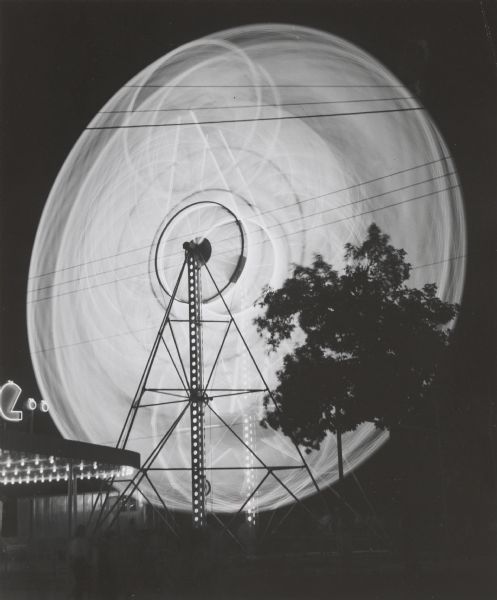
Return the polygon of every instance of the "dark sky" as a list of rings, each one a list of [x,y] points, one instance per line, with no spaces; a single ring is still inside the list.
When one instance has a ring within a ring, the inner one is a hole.
[[[29,396],[38,394],[28,350],[25,317],[25,297],[30,255],[40,215],[57,173],[84,127],[99,109],[129,78],[170,50],[197,37],[234,26],[262,22],[286,22],[315,27],[346,38],[378,58],[406,84],[421,74],[423,82],[423,101],[443,134],[459,171],[465,201],[468,232],[467,282],[458,326],[451,372],[457,389],[470,400],[477,398],[488,408],[495,395],[496,317],[496,146],[497,68],[490,38],[496,39],[496,9],[491,2],[463,1],[394,0],[304,1],[267,0],[258,3],[249,0],[196,2],[188,0],[153,2],[115,1],[16,2],[0,2],[1,75],[0,92],[1,137],[0,142],[1,261],[0,380],[15,379]],[[413,50],[419,40],[426,40],[430,54],[427,63],[419,63]]]

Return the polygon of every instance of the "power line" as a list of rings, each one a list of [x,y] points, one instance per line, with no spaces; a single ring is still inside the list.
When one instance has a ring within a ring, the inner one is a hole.
[[[456,184],[446,188],[414,197],[401,201],[396,202],[385,206],[365,211],[339,219],[331,222],[321,223],[311,227],[291,232],[273,239],[272,241],[300,233],[302,233],[317,229],[324,226],[332,225],[365,215],[370,214],[408,203],[414,201],[426,198],[458,187],[460,185]],[[255,245],[263,243],[267,243],[268,239],[263,242],[257,242]]]
[[[262,241],[253,243],[252,246],[262,245],[269,242],[272,242],[301,233],[306,233],[309,231],[332,225],[365,215],[374,213],[421,199],[422,199],[453,189],[458,188],[460,184],[455,184],[446,188],[423,194],[404,200],[396,202],[380,207],[372,209],[329,222],[320,223],[314,226],[286,233],[280,236],[273,238],[268,238]],[[220,253],[216,256],[229,252],[229,250]],[[280,224],[276,224],[275,226],[280,226]],[[320,213],[315,213],[315,216]]]
[[[138,277],[144,277],[152,272],[148,271],[146,272],[124,277],[120,279],[103,282],[86,287],[59,293],[52,296],[48,296],[44,298],[39,298],[27,301],[27,304],[30,304],[55,298],[73,294],[78,292],[90,290],[99,287],[101,287],[122,281],[125,281],[131,279],[135,279]]]
[[[253,108],[293,106],[319,105],[328,104],[338,104],[357,103],[385,101],[408,100],[415,100],[414,96],[399,96],[397,97],[366,99],[338,100],[322,101],[316,101],[285,103],[254,104],[244,105],[209,106],[193,107],[182,107],[159,109],[140,109],[122,110],[100,111],[96,114],[125,114],[166,112],[185,111],[214,110],[226,109]]]
[[[400,170],[381,176],[329,192],[316,196],[299,201],[299,205],[312,200],[315,200],[363,186],[385,179],[434,164],[450,160],[451,156],[441,156],[443,157],[411,167]],[[135,248],[113,254],[73,265],[35,275],[29,277],[29,280],[43,277],[68,270],[77,268],[105,260],[109,260],[118,256],[145,250],[150,248],[150,244]],[[259,215],[268,214],[291,206],[294,204],[289,204],[259,213]]]
[[[266,229],[270,229],[293,222],[312,217],[318,216],[325,213],[337,210],[384,196],[393,193],[404,190],[433,181],[453,175],[455,175],[455,172],[449,172],[442,175],[432,177],[422,181],[395,188],[395,189],[383,192],[347,203],[340,205],[328,208],[309,214],[302,216],[300,216],[268,226]],[[272,212],[276,209],[272,209],[272,211],[266,211],[268,212]],[[225,239],[220,241],[226,241]]]
[[[77,342],[66,344],[61,345],[49,348],[44,348],[31,352],[32,355],[65,348],[97,342],[101,341],[105,341],[111,339],[128,335],[132,335],[146,331],[157,330],[156,325],[136,330],[118,333],[111,335],[98,338],[94,338],[89,340],[84,340]]]
[[[268,121],[275,121],[299,119],[300,120],[314,118],[328,118],[344,116],[353,116],[373,114],[378,114],[424,110],[424,106],[415,107],[365,111],[303,115],[289,115],[270,117],[258,117],[238,119],[215,120],[201,121],[188,121],[176,123],[146,124],[124,125],[112,125],[88,127],[84,130],[88,131],[126,129],[149,128],[157,128],[187,126],[209,125],[231,123],[242,123]]]
[[[144,250],[150,249],[150,244],[144,246],[119,252],[112,255],[107,256],[89,260],[75,265],[69,266],[35,275],[29,277],[28,280],[36,279],[57,273],[66,271],[67,270],[79,268],[87,265],[106,260],[120,256]]]
[[[278,84],[139,84],[127,84],[122,88],[229,88],[290,88],[376,88],[403,88],[404,86],[400,84],[393,85],[383,84],[385,85],[377,84],[368,85],[364,84]]]
[[[128,335],[132,335],[153,329],[156,329],[156,326],[151,326],[146,328],[142,328],[137,330],[128,331],[98,338],[94,338],[89,340],[83,340],[76,342],[32,351],[31,354],[36,354],[48,352],[70,347],[103,341],[117,337],[120,337]],[[413,266],[411,266],[411,270],[426,268],[432,266],[466,258],[469,254],[467,253],[450,257],[429,263]]]
[[[468,253],[464,253],[459,255],[440,260],[415,266],[411,266],[411,270],[419,269],[437,265],[442,264],[447,262],[451,262],[456,260],[468,257]]]
[[[270,239],[263,240],[262,242],[255,242],[252,246],[261,245],[270,241],[274,242],[279,239],[285,238],[299,233],[303,233],[323,227],[329,226],[355,218],[404,204],[429,197],[459,187],[457,183],[444,189],[438,190],[393,203],[385,206],[372,209],[329,222],[320,223],[314,226],[290,232],[280,236]],[[27,304],[35,303],[84,291],[107,285],[118,283],[122,281],[144,277],[150,274],[150,270],[144,273],[140,273],[118,279],[91,285],[84,288],[63,292],[42,298],[38,298],[28,301]],[[315,216],[320,213],[315,213]]]
[[[372,209],[329,222],[320,223],[314,226],[286,233],[280,236],[273,238],[268,238],[262,241],[253,243],[252,246],[261,245],[301,233],[306,233],[309,231],[332,225],[365,215],[374,213],[421,199],[422,199],[453,189],[458,188],[460,184],[455,184],[446,188],[423,194],[404,200],[396,202],[380,207]],[[230,251],[225,251],[218,254],[218,256],[226,253]],[[280,224],[276,224],[275,226],[280,226]],[[320,213],[315,213],[315,216]]]
[[[425,184],[436,180],[456,174],[453,171],[442,175],[432,177],[424,180],[396,188],[344,204],[328,208],[309,214],[282,221],[269,226],[265,229],[272,229],[296,221],[309,218],[344,208],[374,199],[413,187]],[[145,260],[98,272],[98,273],[87,274],[86,277],[95,277],[109,273],[114,273],[119,270],[130,268],[136,266],[147,264],[149,260]],[[31,293],[38,292],[74,282],[80,281],[82,277],[75,278],[28,290]],[[305,202],[322,198],[338,192],[331,192],[326,194],[303,200],[298,203],[299,206]],[[293,205],[287,205],[258,213],[258,217]],[[219,242],[228,241],[234,238],[228,237],[217,241]],[[169,239],[170,242],[183,239],[179,237]],[[181,251],[169,255],[171,256],[180,255]],[[197,234],[202,233],[208,229],[196,231]],[[143,274],[146,275],[149,271]]]

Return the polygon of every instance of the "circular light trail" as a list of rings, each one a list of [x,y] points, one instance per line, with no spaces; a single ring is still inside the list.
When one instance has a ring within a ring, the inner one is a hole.
[[[220,202],[231,196],[227,190],[213,189],[194,194],[186,199],[187,204],[177,212],[168,220],[155,245],[155,274],[162,289],[170,297],[178,276],[178,257],[182,255],[178,248],[178,241],[183,240],[199,242],[206,239],[215,246],[214,260],[209,263],[209,270],[220,291],[218,291],[204,268],[200,270],[203,302],[208,302],[215,298],[220,292],[224,294],[230,286],[238,280],[246,260],[246,246],[242,224],[237,220],[236,215]],[[188,302],[186,279],[181,282],[175,298],[182,302]],[[208,199],[214,197],[217,201]]]
[[[436,282],[444,300],[460,301],[463,286],[466,245],[463,204],[455,168],[447,148],[425,109],[382,64],[355,46],[330,34],[295,26],[261,25],[228,30],[185,45],[154,62],[121,88],[88,125],[62,167],[48,199],[33,249],[27,298],[27,313],[31,354],[40,389],[53,408],[54,419],[65,437],[111,445],[116,443],[183,259],[182,243],[207,237],[212,244],[211,264],[232,312],[270,385],[289,345],[269,356],[252,323],[257,311],[254,304],[267,284],[277,288],[291,272],[293,263],[309,264],[317,251],[336,267],[342,267],[344,243],[361,241],[372,220],[391,236],[393,245],[404,248],[413,267],[411,285]],[[212,415],[206,417],[206,463],[210,487],[206,508],[229,512],[237,510],[266,473],[246,448]],[[293,466],[301,464],[290,440],[259,426],[263,394],[228,396],[213,391],[212,407],[268,465]],[[180,423],[156,463],[179,470],[153,473],[154,484],[172,509],[191,510],[190,463],[190,431],[187,415]],[[214,389],[262,387],[240,339],[231,331],[209,385]],[[140,409],[128,446],[146,456],[182,409],[181,397],[177,403]],[[367,423],[343,437],[346,471],[368,458],[388,437]],[[319,450],[306,456],[320,486],[327,486],[337,479],[336,444],[330,435]],[[249,504],[250,511],[270,509],[292,501],[285,489],[269,476]],[[303,469],[281,470],[278,476],[300,498],[314,493],[312,483]],[[182,388],[166,354],[162,355],[151,375],[156,386]],[[207,375],[223,334],[222,324],[212,323],[202,336]],[[223,302],[205,287],[203,317],[217,322],[227,317]],[[172,317],[187,320],[187,304],[175,302]],[[188,333],[178,325],[175,333],[180,350],[185,348]]]

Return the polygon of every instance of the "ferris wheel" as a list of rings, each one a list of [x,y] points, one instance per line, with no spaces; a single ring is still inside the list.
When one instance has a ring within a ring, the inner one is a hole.
[[[335,36],[307,28],[284,25],[256,25],[229,30],[189,43],[160,58],[124,85],[98,113],[83,132],[60,171],[47,202],[32,253],[27,299],[27,314],[31,354],[40,389],[51,404],[56,424],[65,437],[116,446],[166,310],[170,318],[169,344],[156,353],[149,381],[126,445],[147,457],[172,423],[178,420],[171,436],[156,457],[157,470],[146,483],[174,510],[191,511],[191,423],[187,414],[181,415],[183,395],[179,357],[188,351],[188,279],[179,279],[187,241],[210,255],[198,282],[202,292],[202,355],[215,415],[207,411],[204,420],[205,467],[209,483],[205,507],[215,512],[236,512],[250,497],[246,511],[271,510],[315,493],[314,479],[321,488],[338,479],[336,444],[332,435],[304,458],[310,470],[291,468],[302,463],[299,449],[281,433],[260,427],[263,394],[260,377],[272,388],[284,354],[293,350],[290,341],[270,355],[252,325],[258,310],[256,303],[266,286],[279,287],[296,264],[310,264],[317,251],[337,269],[343,265],[343,244],[360,240],[373,220],[390,236],[394,245],[404,248],[413,267],[410,283],[416,287],[435,281],[444,300],[459,301],[464,281],[466,242],[463,204],[457,174],[446,145],[423,106],[385,67],[361,49]],[[366,422],[342,439],[346,471],[356,467],[384,443],[388,435]],[[288,466],[278,474],[284,485],[263,476],[249,447],[268,465]],[[167,402],[158,403],[151,391],[168,388]],[[226,332],[226,319],[230,314],[237,325]]]

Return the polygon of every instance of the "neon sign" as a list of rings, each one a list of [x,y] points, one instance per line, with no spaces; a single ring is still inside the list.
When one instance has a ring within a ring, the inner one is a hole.
[[[8,421],[15,422],[22,421],[23,415],[22,411],[14,410],[16,404],[22,390],[19,386],[9,379],[0,389],[0,417]]]
[[[23,420],[23,411],[15,409],[17,403],[21,394],[22,390],[18,385],[11,380],[9,380],[0,387],[0,418],[12,422],[19,422]],[[45,400],[41,400],[39,403],[33,398],[29,398],[23,402],[23,408],[31,412],[38,408],[41,412],[46,413],[49,409],[48,404]]]

